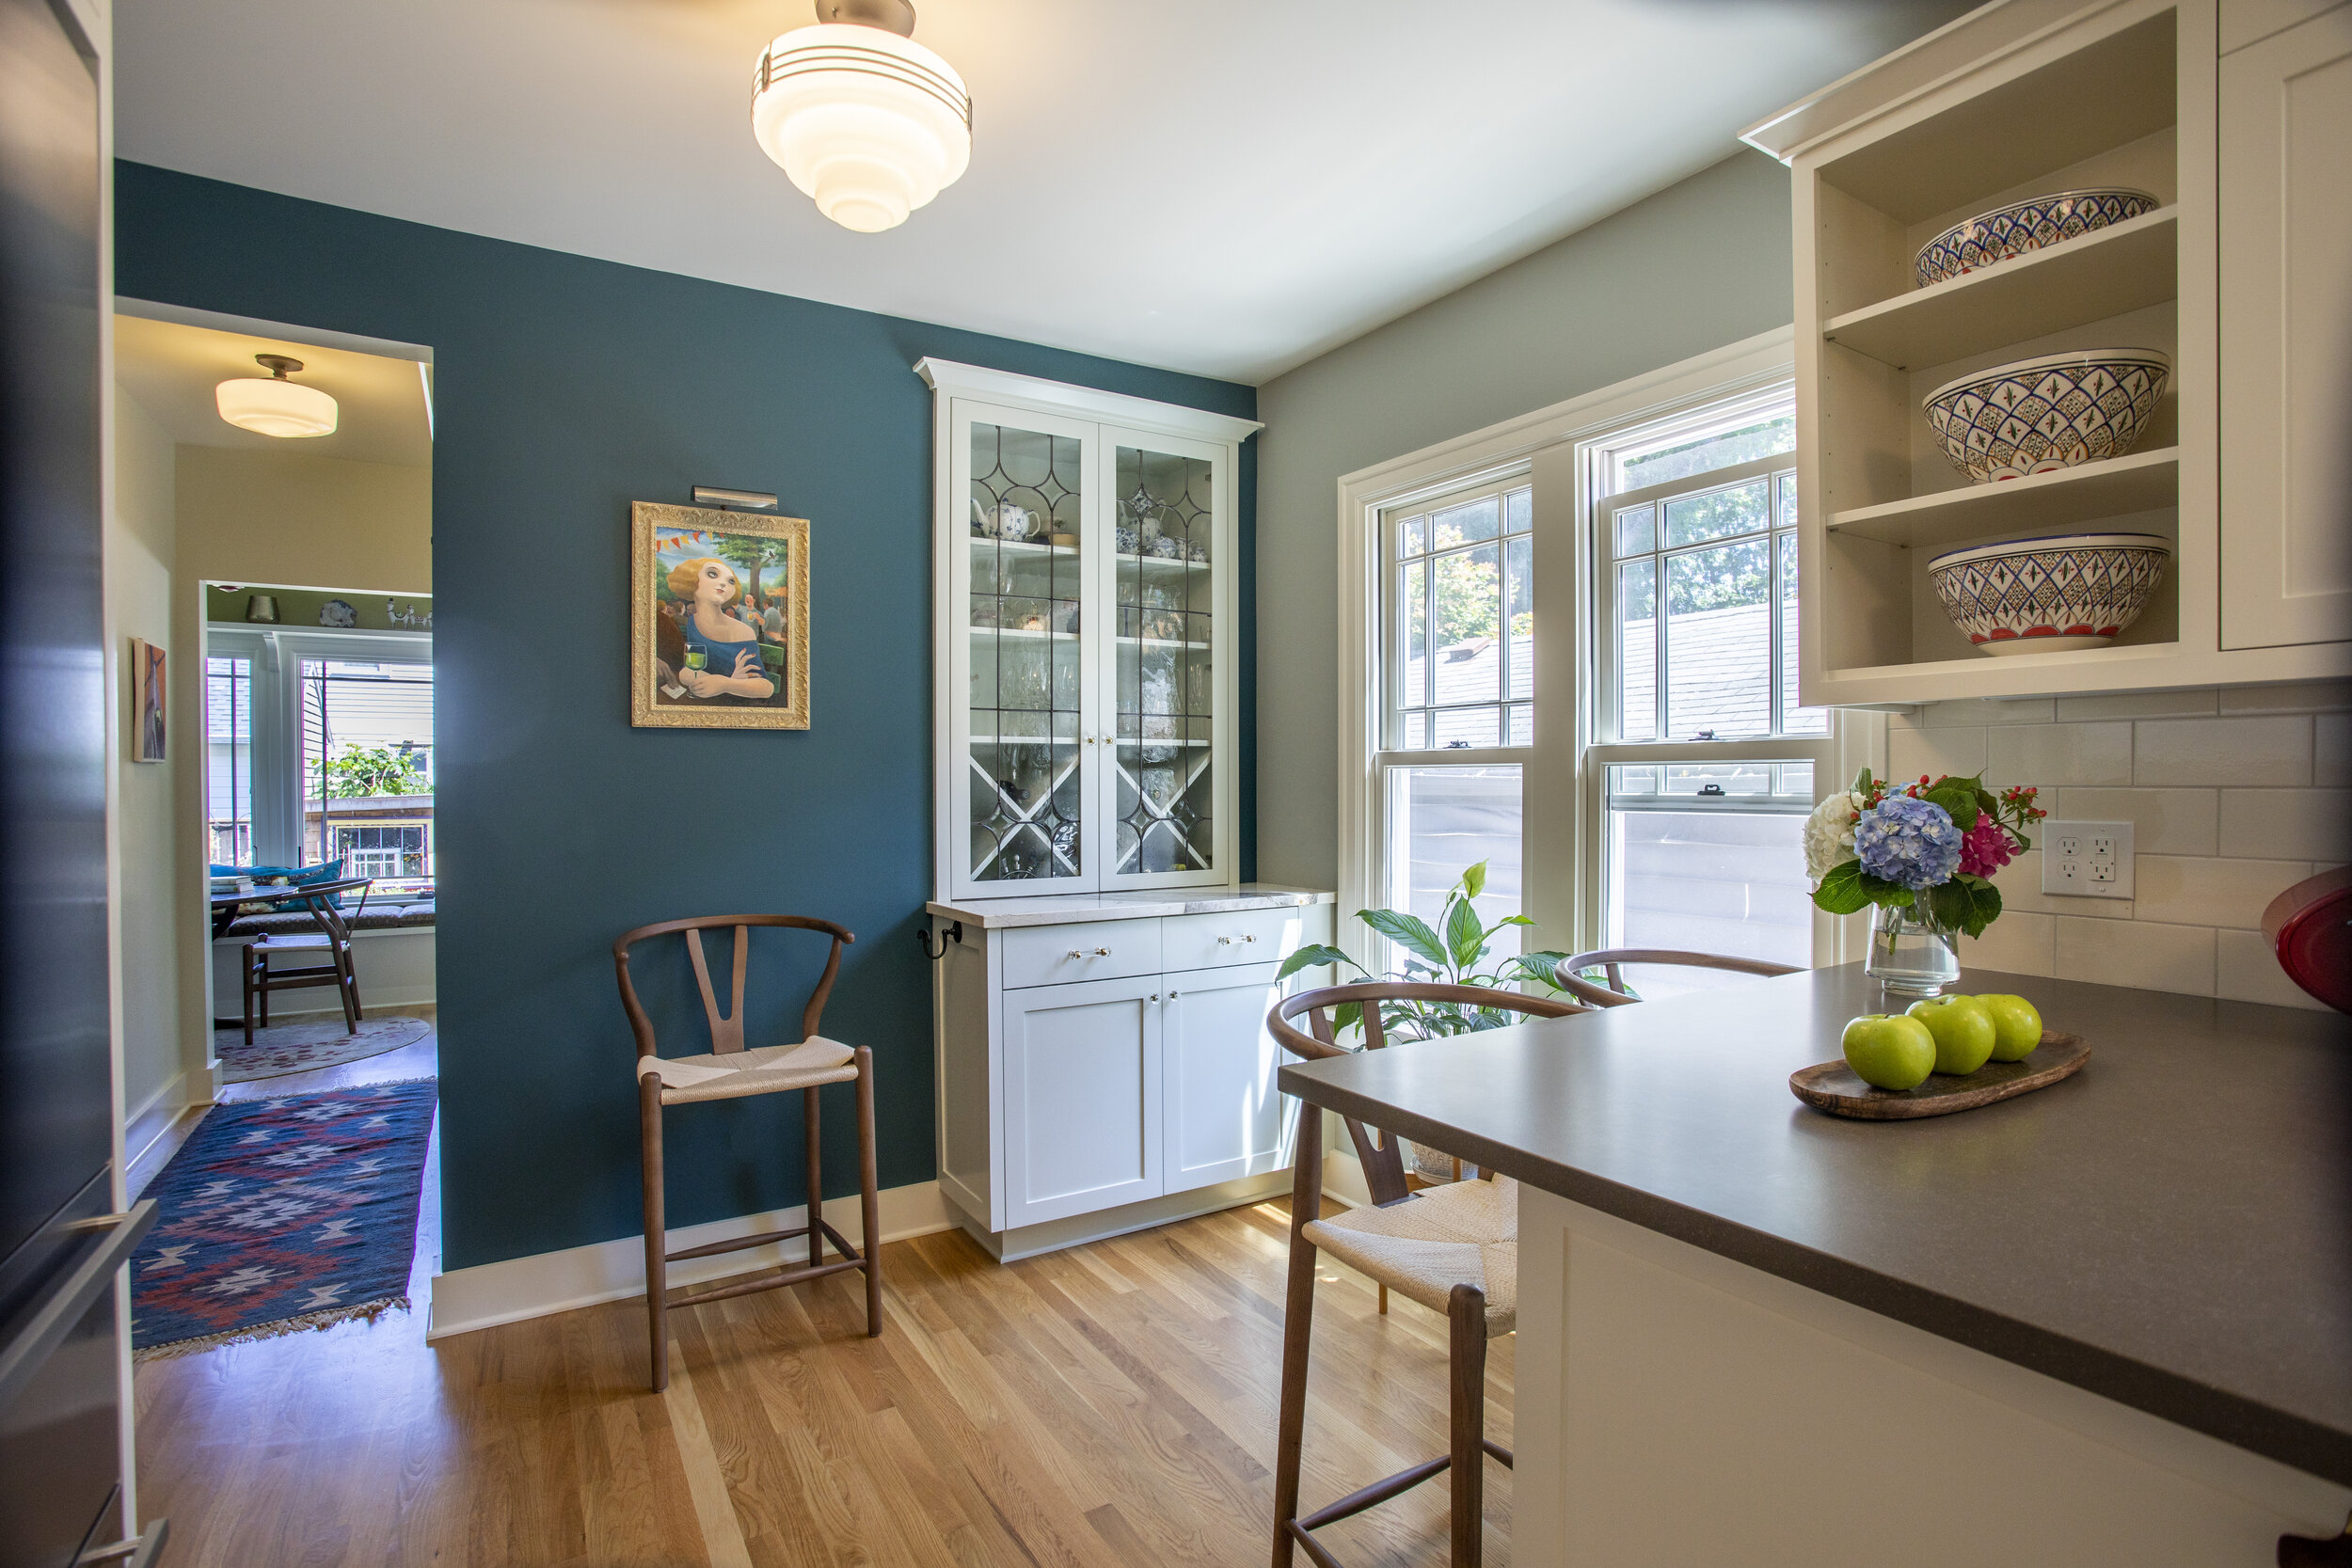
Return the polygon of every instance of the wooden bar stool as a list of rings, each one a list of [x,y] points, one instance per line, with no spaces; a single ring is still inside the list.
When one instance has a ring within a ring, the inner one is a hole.
[[[1288,1568],[1299,1547],[1321,1568],[1340,1567],[1310,1532],[1381,1503],[1442,1472],[1452,1472],[1451,1558],[1452,1568],[1477,1568],[1482,1557],[1483,1463],[1486,1454],[1511,1466],[1512,1453],[1485,1436],[1486,1341],[1516,1327],[1517,1183],[1509,1179],[1476,1180],[1409,1191],[1397,1138],[1344,1117],[1374,1202],[1322,1219],[1323,1113],[1301,1102],[1296,1138],[1275,1491],[1274,1568]],[[1381,1285],[1448,1316],[1451,1450],[1375,1482],[1303,1517],[1296,1512],[1317,1252],[1320,1247]],[[1306,991],[1279,1004],[1267,1016],[1267,1030],[1291,1053],[1313,1060],[1351,1053],[1337,1044],[1328,1008],[1360,1003],[1366,1050],[1388,1043],[1379,1010],[1382,1002],[1451,1002],[1548,1018],[1589,1012],[1584,1006],[1524,994],[1447,984],[1367,982]],[[1290,1022],[1303,1014],[1311,1034]]]
[[[1801,972],[1799,967],[1746,958],[1685,951],[1624,948],[1597,950],[1569,956],[1555,966],[1555,984],[1593,1006],[1616,1006],[1640,1000],[1623,977],[1622,965],[1635,963],[1725,971],[1770,977]],[[1601,967],[1609,982],[1604,986],[1581,977],[1579,971]]]
[[[877,1163],[871,1050],[847,1046],[818,1035],[821,1013],[838,972],[842,946],[856,940],[849,930],[826,920],[793,915],[746,914],[674,920],[637,927],[615,941],[612,950],[621,998],[637,1042],[651,1388],[659,1392],[668,1381],[666,1310],[774,1289],[854,1269],[865,1271],[868,1337],[882,1334]],[[806,1225],[668,1253],[666,1236],[662,1111],[667,1106],[788,1091],[803,1094]],[[750,930],[755,927],[800,928],[828,934],[833,941],[826,964],[804,1009],[799,1044],[745,1048],[743,1012]],[[662,1058],[654,1028],[630,982],[629,953],[633,943],[681,931],[706,1010],[712,1050],[701,1055]],[[822,1216],[818,1089],[827,1084],[855,1084],[860,1155],[863,1249],[854,1247]],[[665,1263],[756,1247],[806,1236],[807,1260],[668,1297]],[[734,944],[730,1011],[721,1015],[706,960],[701,931],[732,927]],[[828,1263],[822,1251],[829,1237],[840,1257]]]

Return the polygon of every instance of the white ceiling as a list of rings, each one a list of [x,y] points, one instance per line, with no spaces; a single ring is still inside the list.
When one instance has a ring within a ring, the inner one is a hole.
[[[416,361],[119,313],[116,319],[116,377],[123,390],[179,444],[282,452],[412,467],[431,467],[432,441],[423,367]],[[288,355],[304,364],[292,377],[338,399],[338,429],[324,436],[294,438],[273,437],[230,425],[219,416],[214,389],[225,378],[266,376],[253,356],[262,353]]]
[[[1738,129],[1961,12],[1957,0],[918,0],[918,37],[963,73],[976,102],[971,172],[898,230],[863,236],[832,226],[757,149],[747,127],[751,66],[769,37],[813,20],[807,0],[117,0],[117,150],[133,160],[475,233],[1201,373],[1260,382],[1734,152]]]

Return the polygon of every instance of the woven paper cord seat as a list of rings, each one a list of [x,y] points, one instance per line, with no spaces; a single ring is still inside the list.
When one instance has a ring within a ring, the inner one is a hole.
[[[1304,1226],[1305,1238],[1346,1265],[1434,1311],[1445,1313],[1453,1286],[1464,1282],[1484,1291],[1487,1337],[1508,1334],[1516,1327],[1516,1291],[1518,1182],[1505,1177],[1489,1181],[1473,1180],[1430,1188],[1390,1207],[1362,1206]]]

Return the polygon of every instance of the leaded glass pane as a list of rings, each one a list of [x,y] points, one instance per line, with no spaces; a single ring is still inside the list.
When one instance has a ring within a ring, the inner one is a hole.
[[[1117,450],[1114,530],[1117,571],[1115,706],[1118,718],[1113,751],[1114,875],[1214,869],[1214,669],[1211,661],[1214,473],[1211,461],[1120,445]]]
[[[972,562],[968,612],[971,657],[968,864],[974,880],[985,882],[1081,876],[1082,784],[1078,723],[1081,688],[1079,518],[1083,502],[1084,452],[1077,438],[977,422],[971,428],[970,548]]]

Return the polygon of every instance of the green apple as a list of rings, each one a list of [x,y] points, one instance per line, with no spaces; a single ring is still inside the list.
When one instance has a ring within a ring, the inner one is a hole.
[[[1936,1050],[1935,1072],[1966,1076],[1983,1067],[1994,1049],[1998,1035],[1992,1016],[1977,997],[1963,995],[1940,995],[1915,1002],[1905,1012],[1921,1022],[1932,1036]]]
[[[1842,1038],[1844,1060],[1855,1074],[1876,1088],[1906,1091],[1922,1084],[1935,1068],[1938,1054],[1935,1039],[1926,1025],[1906,1015],[1868,1014],[1851,1019],[1845,1027]]]
[[[1996,1037],[1990,1059],[2009,1063],[2022,1060],[2038,1047],[2044,1028],[2037,1007],[2020,995],[1989,992],[1976,997],[1992,1018]]]

